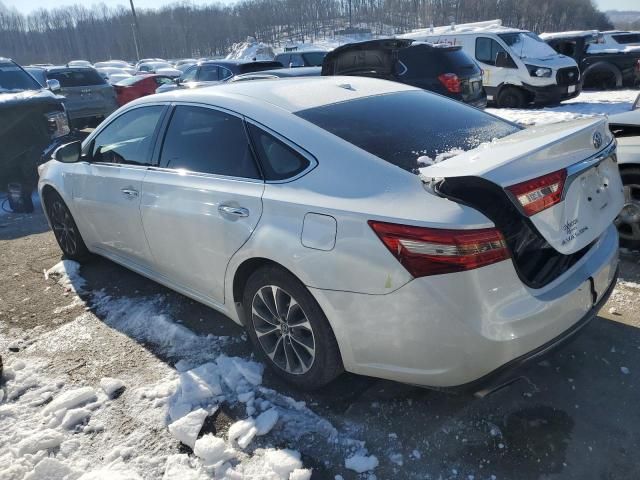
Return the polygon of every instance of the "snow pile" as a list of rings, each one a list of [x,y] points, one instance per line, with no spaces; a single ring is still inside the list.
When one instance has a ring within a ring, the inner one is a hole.
[[[509,109],[487,108],[486,111],[495,115],[524,126],[540,125],[602,115],[611,115],[629,111],[638,94],[638,90],[614,90],[605,92],[587,91],[582,91],[578,97],[564,102],[560,105],[538,109]]]
[[[271,46],[257,41],[255,38],[250,36],[245,42],[236,43],[232,45],[230,53],[226,57],[227,59],[238,60],[261,61],[269,61],[275,59],[275,52]]]

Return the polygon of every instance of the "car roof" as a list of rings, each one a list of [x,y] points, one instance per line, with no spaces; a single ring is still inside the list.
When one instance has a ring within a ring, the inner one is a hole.
[[[420,89],[399,83],[365,77],[345,76],[311,77],[313,76],[292,78],[281,82],[267,79],[242,82],[226,83],[204,88],[174,90],[157,95],[147,96],[135,102],[140,103],[156,102],[161,99],[168,101],[176,101],[202,103],[206,104],[220,102],[228,103],[234,99],[261,105],[265,107],[278,107],[290,112],[294,112],[355,99],[404,91],[420,91]]]
[[[49,72],[74,71],[83,70],[89,71],[93,71],[97,70],[93,67],[77,65],[78,66],[61,66],[45,67],[43,68]]]
[[[295,50],[284,51],[277,54],[276,53],[276,57],[280,55],[296,54],[315,53],[328,53],[328,50],[327,50],[319,48],[317,49],[305,49],[299,50],[295,49]]]
[[[259,60],[254,61],[252,60],[228,59],[224,59],[218,60],[212,59],[214,60],[208,60],[200,61],[196,64],[200,65],[209,64],[214,64],[223,66],[227,65],[230,66],[234,66],[248,64],[260,64],[273,63],[275,60],[267,60],[269,61]]]

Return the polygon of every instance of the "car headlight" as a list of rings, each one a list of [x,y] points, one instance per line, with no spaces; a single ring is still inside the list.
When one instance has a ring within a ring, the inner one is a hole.
[[[47,121],[47,125],[48,131],[52,139],[54,139],[66,135],[70,133],[70,129],[67,115],[65,111],[53,111],[55,112],[50,112],[45,115]]]
[[[552,73],[552,69],[544,67],[542,67],[531,65],[526,65],[527,68],[530,75],[534,77],[550,77]]]

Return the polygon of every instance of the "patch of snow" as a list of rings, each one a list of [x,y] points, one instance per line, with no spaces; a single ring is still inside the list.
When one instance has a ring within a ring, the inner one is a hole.
[[[363,473],[369,471],[373,471],[379,464],[377,457],[373,455],[369,456],[363,455],[355,455],[350,457],[345,460],[345,467],[358,473]]]
[[[51,429],[45,429],[43,430],[37,431],[19,442],[16,448],[16,452],[19,457],[27,454],[34,454],[42,450],[46,450],[58,447],[64,439],[63,434]]]
[[[67,259],[61,261],[49,269],[44,272],[45,278],[54,277],[58,278],[57,283],[64,287],[66,290],[76,292],[81,292],[86,284],[86,282],[80,274],[80,264],[72,260],[65,260]]]
[[[625,375],[630,373],[630,371],[628,367],[623,366],[621,367],[620,368],[621,373],[625,374]]]

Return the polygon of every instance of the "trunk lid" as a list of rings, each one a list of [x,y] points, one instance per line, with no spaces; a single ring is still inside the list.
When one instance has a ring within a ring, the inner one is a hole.
[[[566,124],[555,124],[527,129],[460,154],[447,160],[421,169],[422,176],[431,179],[457,180],[459,184],[466,178],[480,178],[497,186],[506,193],[505,198],[514,205],[523,217],[527,216],[517,195],[510,191],[510,187],[565,169],[566,175],[559,202],[528,217],[539,234],[558,252],[567,256],[579,251],[598,238],[613,221],[620,211],[624,202],[622,185],[615,157],[615,142],[605,119],[585,119]],[[466,202],[473,204],[474,200],[469,198]]]
[[[321,75],[355,75],[372,76],[385,78],[393,76],[396,63],[397,50],[412,45],[413,40],[391,39],[384,40],[374,40],[349,44],[336,48],[325,56],[322,67]]]

